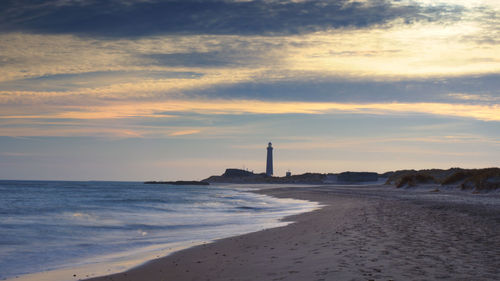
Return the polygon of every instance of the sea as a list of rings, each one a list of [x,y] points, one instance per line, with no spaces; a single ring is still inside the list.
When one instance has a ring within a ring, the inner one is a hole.
[[[249,192],[251,188],[231,185],[183,186],[156,184],[144,184],[139,182],[55,181],[0,181],[0,280],[26,276],[35,276],[24,280],[42,280],[36,273],[62,271],[69,269],[84,268],[87,277],[123,271],[139,265],[150,259],[167,255],[172,252],[218,239],[285,225],[291,222],[280,221],[286,216],[311,211],[320,207],[314,202],[291,199],[281,199]],[[74,280],[63,274],[63,279]]]

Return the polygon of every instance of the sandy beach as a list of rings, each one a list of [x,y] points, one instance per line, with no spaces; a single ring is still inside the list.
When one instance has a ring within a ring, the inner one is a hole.
[[[278,197],[304,199],[322,203],[324,207],[316,211],[286,218],[294,223],[289,225],[225,239],[184,250],[150,262],[126,272],[87,280],[143,281],[224,280],[390,280],[500,280],[500,194],[473,194],[465,192],[445,191],[434,192],[433,188],[418,190],[404,190],[383,186],[368,186],[348,187],[319,186],[315,187],[291,187],[259,190],[259,192]],[[74,280],[82,278],[77,275]]]

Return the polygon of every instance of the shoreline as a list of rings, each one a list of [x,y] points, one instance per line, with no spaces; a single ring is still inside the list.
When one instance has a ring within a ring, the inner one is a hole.
[[[320,186],[316,187],[296,187],[260,190],[256,192],[278,197],[310,200],[325,205],[322,209],[285,218],[286,221],[295,221],[289,225],[218,240],[212,243],[189,248],[149,262],[141,266],[125,272],[86,280],[91,281],[188,280],[407,280],[489,280],[500,279],[500,197],[450,193],[437,194],[426,191],[414,191],[396,190],[378,186],[356,188]]]
[[[207,236],[199,235],[194,232],[195,240],[172,242],[161,244],[157,244],[125,251],[113,252],[81,260],[77,263],[71,263],[63,264],[57,268],[30,273],[11,275],[8,277],[2,277],[1,280],[12,281],[60,281],[79,280],[123,272],[139,267],[155,259],[168,256],[176,252],[195,247],[198,245],[209,243],[222,239],[271,228],[282,226],[289,223],[282,220],[288,214],[296,214],[318,208],[316,203],[301,202],[296,200],[279,200],[268,197],[260,200],[265,204],[276,207],[274,215],[272,209],[264,212],[264,217],[260,213],[255,214],[259,217],[244,223],[242,221],[227,225],[226,229],[215,236],[212,233]],[[234,192],[255,193],[256,188],[255,185],[247,186],[235,186],[227,185],[228,192]],[[257,193],[249,196],[263,196]],[[282,210],[279,204],[287,207]],[[190,233],[186,233],[188,238]]]
[[[196,245],[174,250],[167,254],[152,255],[123,269],[118,273],[106,272],[106,263],[101,267],[103,276],[94,277],[83,267],[70,267],[58,271],[57,280],[114,281],[223,280],[406,280],[427,280],[432,279],[459,280],[485,280],[500,279],[500,249],[500,218],[500,193],[476,194],[451,189],[435,192],[436,186],[423,186],[419,188],[396,188],[383,185],[334,186],[330,185],[235,185],[247,191],[274,197],[314,201],[321,204],[318,210],[285,217],[280,221],[292,223],[286,225],[216,240],[201,242]],[[53,281],[55,276],[50,271],[9,278],[5,280]],[[428,252],[434,248],[441,250]]]

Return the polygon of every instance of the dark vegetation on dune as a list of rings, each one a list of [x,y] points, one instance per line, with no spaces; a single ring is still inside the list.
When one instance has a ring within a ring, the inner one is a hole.
[[[470,169],[453,168],[446,170],[437,169],[421,170],[402,170],[394,172],[390,175],[386,183],[387,184],[393,184],[398,188],[407,186],[410,187],[416,186],[422,184],[439,184],[443,186],[457,186],[463,190],[467,190],[486,191],[498,189],[500,188],[500,168]]]
[[[379,180],[379,174],[371,172],[345,172],[337,174],[307,173],[282,177],[276,176],[269,176],[264,173],[252,173],[254,172],[238,169],[233,169],[226,169],[225,173],[219,176],[212,176],[202,181],[213,183],[243,183],[248,184],[252,183],[281,184],[321,184],[330,183],[333,181],[337,183],[351,184],[363,182],[373,182]]]
[[[245,184],[250,183],[257,183],[280,184],[288,183],[297,184],[322,184],[326,178],[327,174],[312,173],[308,173],[297,175],[293,175],[289,177],[277,177],[269,176],[264,173],[257,174],[252,172],[236,169],[227,169],[223,175],[219,176],[212,176],[208,178],[203,180],[203,181],[211,183],[241,183]]]

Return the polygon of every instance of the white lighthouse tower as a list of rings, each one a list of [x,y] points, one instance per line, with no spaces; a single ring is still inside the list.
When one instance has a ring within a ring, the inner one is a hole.
[[[268,176],[272,176],[273,174],[273,158],[272,153],[273,149],[272,144],[271,142],[268,143],[267,152],[267,158],[266,171],[266,175]]]

